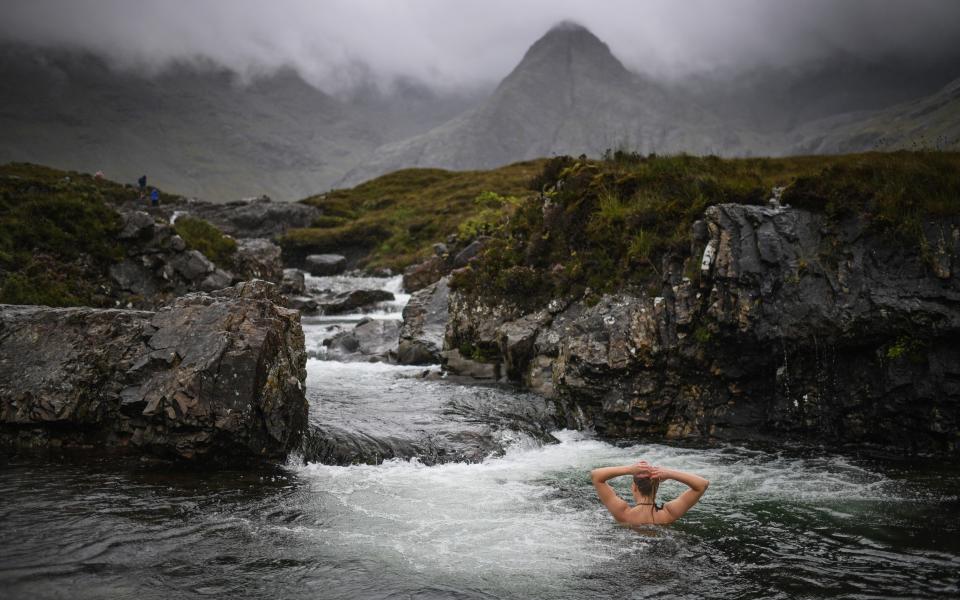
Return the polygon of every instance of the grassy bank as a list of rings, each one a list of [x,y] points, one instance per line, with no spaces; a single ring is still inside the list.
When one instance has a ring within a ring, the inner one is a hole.
[[[899,153],[769,159],[726,159],[684,156],[662,157],[615,153],[602,160],[552,159],[530,184],[531,191],[497,230],[495,237],[471,269],[457,274],[452,284],[491,301],[507,298],[532,308],[560,295],[582,295],[588,290],[597,294],[633,286],[644,287],[657,280],[663,256],[671,252],[681,255],[689,251],[690,227],[710,205],[729,202],[758,205],[767,201],[774,186],[783,187],[782,203],[824,213],[836,220],[857,213],[901,243],[922,245],[920,224],[924,218],[960,215],[960,154],[935,152]],[[541,196],[531,190],[548,190]]]
[[[409,169],[393,172],[350,189],[337,190],[302,200],[323,212],[311,228],[289,230],[279,241],[285,251],[297,254],[308,252],[336,252],[348,247],[361,256],[361,265],[399,269],[428,257],[430,245],[458,232],[459,225],[472,219],[490,218],[490,202],[476,199],[486,191],[504,197],[527,195],[528,183],[542,170],[545,160],[518,163],[494,170],[457,172],[437,169]]]
[[[64,306],[106,306],[115,303],[109,294],[108,268],[122,259],[124,250],[117,238],[123,223],[115,207],[136,200],[138,193],[135,188],[86,174],[24,163],[12,163],[0,166],[0,303]],[[175,197],[161,193],[161,202],[171,202]]]

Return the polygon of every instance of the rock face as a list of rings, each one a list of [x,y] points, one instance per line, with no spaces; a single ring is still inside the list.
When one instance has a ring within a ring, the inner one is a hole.
[[[178,458],[200,463],[238,464],[281,459],[298,446],[307,417],[304,339],[297,312],[277,305],[281,299],[272,284],[252,280],[211,294],[196,293],[183,296],[157,312],[79,308],[58,309],[33,306],[0,305],[0,445],[15,448],[62,448],[77,447]]]
[[[236,252],[233,259],[236,276],[242,280],[260,279],[274,283],[281,283],[284,279],[284,271],[281,259],[281,248],[268,239],[261,238],[238,239]]]
[[[296,202],[273,202],[267,195],[261,197],[219,204],[199,201],[191,201],[177,206],[177,209],[209,221],[225,233],[236,238],[271,238],[283,234],[287,229],[309,227],[313,221],[320,213],[316,208]]]
[[[397,362],[406,365],[415,365],[436,364],[440,362],[444,339],[444,334],[449,315],[448,303],[449,299],[448,278],[444,279],[413,294],[403,311],[403,323],[399,335],[400,339],[397,354]]]
[[[540,313],[521,315],[506,306],[490,307],[453,293],[446,347],[473,350],[476,356],[499,367],[501,374],[578,408],[568,414],[572,426],[584,421],[606,436],[663,436],[669,438],[778,439],[793,437],[838,443],[875,444],[908,452],[960,453],[960,297],[960,222],[926,222],[924,240],[894,242],[856,217],[837,222],[803,210],[720,204],[709,208],[693,229],[691,256],[664,260],[662,287],[658,295],[609,294],[593,305],[556,302]]]
[[[319,304],[319,308],[323,313],[328,315],[343,314],[359,310],[381,302],[391,301],[394,300],[394,296],[391,292],[384,290],[361,290],[363,289],[340,293],[329,299],[323,299]]]
[[[155,221],[151,215],[140,211],[123,213],[123,228],[119,236],[126,253],[123,260],[109,267],[109,277],[119,291],[112,296],[129,297],[131,305],[136,308],[154,309],[168,303],[174,298],[193,291],[213,291],[230,285],[234,278],[232,274],[219,268],[201,253],[195,250],[188,250],[184,241],[168,223]]]
[[[343,273],[346,268],[347,262],[345,256],[334,254],[317,254],[313,255],[309,255],[305,258],[304,267],[311,275],[318,276],[328,276]]]

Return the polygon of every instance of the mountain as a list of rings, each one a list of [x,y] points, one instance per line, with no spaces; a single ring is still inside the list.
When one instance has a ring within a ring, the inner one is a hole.
[[[352,184],[401,167],[439,167],[453,169],[489,168],[510,162],[559,154],[598,155],[606,149],[624,147],[642,152],[684,152],[734,155],[769,151],[760,137],[731,128],[703,107],[670,93],[663,85],[628,71],[603,42],[581,25],[564,22],[550,30],[529,49],[521,61],[486,100],[476,108],[421,135],[379,148],[371,160],[351,172],[340,184]]]
[[[111,179],[132,182],[145,172],[149,183],[186,195],[214,201],[224,201],[266,193],[279,200],[295,200],[327,188],[381,144],[422,132],[462,111],[473,99],[459,97],[450,101],[412,83],[384,93],[371,86],[344,100],[321,92],[289,69],[242,83],[229,71],[208,65],[176,64],[157,74],[118,71],[93,55],[6,45],[0,48],[0,79],[15,84],[0,86],[0,162],[27,161],[90,172],[101,170]]]
[[[936,93],[880,110],[850,113],[810,122],[799,128],[793,135],[793,151],[800,154],[832,154],[879,150],[883,151],[925,148],[943,150],[960,150],[960,79],[956,79]]]

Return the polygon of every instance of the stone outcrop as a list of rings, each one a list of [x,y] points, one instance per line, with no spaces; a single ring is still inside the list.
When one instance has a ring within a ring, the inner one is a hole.
[[[318,276],[328,276],[341,274],[345,271],[347,264],[347,260],[344,256],[336,254],[314,254],[306,256],[304,263],[304,267],[311,275]]]
[[[449,315],[448,303],[449,299],[448,279],[444,278],[430,286],[413,294],[403,311],[403,322],[399,335],[399,344],[396,362],[407,365],[439,364],[444,343],[444,335]]]
[[[319,305],[320,311],[327,315],[335,315],[359,311],[371,307],[377,303],[391,301],[395,298],[391,292],[384,290],[371,290],[361,289],[340,293],[328,298],[320,298]]]
[[[203,219],[215,225],[223,232],[236,238],[272,238],[281,235],[291,228],[310,227],[314,219],[321,214],[315,207],[296,202],[273,202],[267,195],[261,197],[223,203],[214,203],[192,200],[176,205],[177,210]]]
[[[151,215],[141,211],[123,213],[123,227],[118,237],[124,250],[123,260],[110,266],[108,271],[111,283],[115,286],[111,296],[124,299],[134,308],[154,309],[168,303],[174,298],[193,291],[213,291],[230,285],[234,279],[233,274],[218,267],[199,251],[187,249],[186,243],[167,222],[155,221]]]
[[[298,446],[306,421],[304,340],[298,312],[280,307],[281,298],[273,285],[262,281],[250,281],[217,292],[188,294],[156,312],[140,311],[0,305],[0,445],[10,448],[91,448],[103,451],[177,458],[199,463],[238,464],[281,459]]]
[[[504,304],[492,307],[454,293],[446,346],[498,367],[499,374],[564,402],[571,425],[587,424],[606,436],[778,440],[796,438],[898,448],[907,452],[958,453],[960,444],[960,281],[955,274],[960,261],[960,223],[955,221],[926,222],[922,240],[895,240],[855,216],[835,223],[822,215],[801,210],[722,204],[708,208],[702,220],[693,226],[690,255],[665,258],[659,292],[608,294],[595,303],[554,301],[545,311],[524,315]]]
[[[280,284],[284,279],[284,271],[281,259],[281,248],[268,239],[262,238],[245,238],[237,241],[237,249],[233,259],[233,271],[239,280],[259,279]]]

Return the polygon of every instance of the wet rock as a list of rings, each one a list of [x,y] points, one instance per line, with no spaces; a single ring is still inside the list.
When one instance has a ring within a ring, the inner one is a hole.
[[[306,256],[304,263],[304,267],[306,271],[315,276],[324,276],[337,275],[344,272],[346,268],[347,261],[344,256],[335,254],[315,254]]]
[[[397,356],[398,364],[413,365],[439,364],[443,347],[444,336],[449,314],[449,295],[448,278],[443,279],[413,294],[403,311],[403,324],[400,330],[400,338]]]
[[[342,360],[363,360],[390,361],[394,359],[396,355],[400,325],[398,321],[390,319],[371,319],[367,318],[360,321],[352,330],[339,333],[325,343],[328,347],[327,357]]]
[[[268,239],[260,238],[251,238],[237,240],[237,250],[233,258],[233,271],[240,280],[259,279],[281,284],[284,276],[284,271],[281,259],[281,248]]]
[[[319,307],[322,312],[327,315],[342,314],[359,311],[381,302],[390,301],[395,299],[394,295],[390,292],[385,290],[353,290],[351,291],[338,294],[331,299],[320,302]]]
[[[470,377],[477,379],[497,379],[499,375],[499,365],[491,363],[481,362],[462,356],[458,349],[453,349],[442,353],[443,362],[446,369],[455,374]]]
[[[549,306],[549,319],[540,314],[516,315],[509,299],[494,307],[457,294],[451,295],[446,348],[458,350],[447,362],[468,373],[474,365],[460,366],[464,353],[502,367],[502,374],[569,405],[568,424],[585,423],[605,436],[781,440],[791,438],[894,447],[906,452],[960,453],[960,390],[950,373],[960,371],[960,280],[950,270],[960,253],[956,221],[944,220],[923,225],[929,253],[923,255],[920,244],[896,243],[856,215],[839,221],[792,208],[725,204],[709,207],[691,231],[690,254],[666,257],[659,281],[650,281],[650,292],[608,294],[589,304],[580,301]]]
[[[281,297],[269,282],[251,281],[209,294],[197,293],[181,297],[158,312],[0,305],[0,445],[15,448],[83,448],[168,457],[213,464],[248,464],[265,460],[281,460],[298,445],[306,420],[304,339],[297,312],[278,306]]]
[[[290,295],[302,295],[306,293],[305,276],[301,270],[292,268],[283,269],[281,285],[281,292]]]
[[[287,300],[286,304],[289,308],[294,309],[307,314],[313,314],[319,312],[320,306],[316,299],[309,296],[287,296]]]
[[[440,280],[449,270],[444,259],[435,256],[421,263],[410,266],[404,271],[403,278],[403,289],[409,293],[415,292],[433,284]]]

